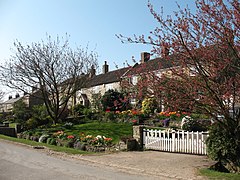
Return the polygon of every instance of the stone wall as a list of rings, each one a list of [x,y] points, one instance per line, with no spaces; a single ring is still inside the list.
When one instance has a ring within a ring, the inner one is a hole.
[[[139,125],[137,126],[133,126],[133,138],[136,140],[138,148],[137,146],[137,148],[138,150],[142,150],[143,148],[143,130],[144,126],[143,125]]]

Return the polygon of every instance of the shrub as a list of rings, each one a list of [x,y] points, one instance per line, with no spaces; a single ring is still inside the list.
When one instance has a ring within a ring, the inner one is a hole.
[[[112,121],[116,119],[115,114],[116,113],[109,111],[111,112],[105,112],[104,120],[107,121]]]
[[[239,131],[236,131],[236,129],[234,125],[229,126],[227,127],[218,122],[219,123],[216,123],[211,127],[209,132],[209,136],[206,142],[207,144],[208,149],[208,154],[212,159],[217,161],[225,165],[227,169],[231,172],[240,172],[240,138]]]
[[[143,113],[148,115],[154,112],[154,111],[157,107],[157,103],[155,98],[145,98],[142,103],[142,111]]]
[[[29,109],[26,104],[23,100],[21,100],[17,101],[15,104],[14,102],[13,111],[14,117],[13,115],[15,122],[22,124],[26,124],[25,123],[31,116],[30,110]]]
[[[185,116],[187,117],[183,117],[186,119],[184,123],[182,125],[182,129],[188,131],[207,131],[207,127],[203,124],[197,120],[195,120],[188,116]]]
[[[31,118],[27,120],[25,125],[27,129],[33,129],[37,127],[38,126],[38,122],[35,118]]]
[[[91,119],[93,114],[91,109],[89,108],[84,108],[83,111],[84,116],[85,114],[85,118],[90,119]]]
[[[107,91],[106,91],[104,95],[102,96],[101,101],[102,106],[104,111],[108,110],[111,111],[121,111],[126,109],[127,105],[127,101],[124,97],[123,93],[121,93],[115,90],[111,89]]]
[[[73,109],[74,113],[75,113],[79,116],[83,115],[84,113],[83,112],[85,108],[85,106],[81,104],[76,104]]]

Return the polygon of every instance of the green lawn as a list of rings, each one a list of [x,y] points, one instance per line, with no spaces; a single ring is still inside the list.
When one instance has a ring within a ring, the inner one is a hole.
[[[201,175],[208,177],[208,179],[221,180],[239,180],[240,178],[240,174],[227,173],[223,173],[207,169],[201,169],[200,172]]]
[[[128,136],[132,136],[132,127],[130,124],[124,123],[103,122],[96,122],[98,121],[84,124],[74,125],[72,128],[68,129],[63,126],[64,125],[59,125],[53,126],[49,128],[45,129],[37,129],[37,131],[43,132],[52,133],[56,132],[60,130],[64,131],[66,134],[71,135],[79,136],[82,132],[83,133],[86,135],[91,135],[95,136],[100,135],[107,137],[109,137],[113,139],[113,142],[117,142],[119,141],[121,137]]]

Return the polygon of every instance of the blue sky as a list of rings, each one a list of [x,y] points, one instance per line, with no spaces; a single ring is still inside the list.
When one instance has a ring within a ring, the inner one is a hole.
[[[62,37],[66,34],[70,35],[71,46],[74,48],[78,46],[86,47],[88,45],[90,49],[95,49],[99,56],[98,60],[100,68],[105,60],[110,64],[110,70],[115,69],[115,64],[122,68],[126,59],[130,64],[133,55],[137,61],[140,59],[140,53],[144,51],[150,51],[152,46],[135,44],[123,44],[116,38],[115,34],[122,34],[126,36],[131,36],[135,34],[139,35],[143,34],[148,35],[148,33],[156,27],[157,23],[151,15],[147,6],[147,0],[0,0],[0,63],[7,61],[13,52],[9,49],[13,47],[13,42],[17,39],[24,44],[39,41],[46,38],[46,34],[56,37],[58,35]],[[176,1],[184,7],[187,3],[190,7],[194,7],[194,0],[151,0],[157,10],[163,7],[166,14],[172,14],[173,10],[177,10]]]

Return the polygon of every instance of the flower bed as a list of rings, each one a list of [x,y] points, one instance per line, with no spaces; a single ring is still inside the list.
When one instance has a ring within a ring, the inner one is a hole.
[[[63,131],[58,131],[52,134],[46,134],[38,135],[30,133],[25,132],[21,134],[18,135],[18,138],[22,138],[32,140],[43,143],[45,143],[53,145],[62,146],[66,147],[73,148],[85,151],[100,152],[104,151],[112,146],[112,138],[107,137],[99,135],[98,136],[86,135],[84,133],[80,133],[80,136],[68,135]]]

